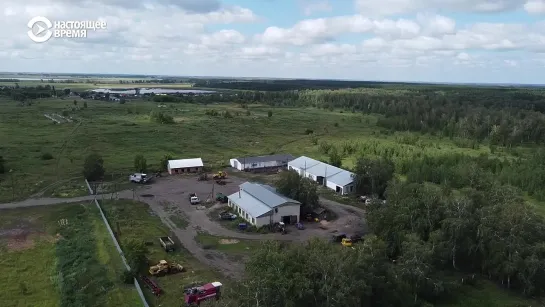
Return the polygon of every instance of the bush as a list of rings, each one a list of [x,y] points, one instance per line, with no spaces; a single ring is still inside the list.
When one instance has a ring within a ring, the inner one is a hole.
[[[312,129],[308,129],[308,127],[305,131],[305,134],[308,135],[313,134],[314,133]]]
[[[44,160],[52,160],[54,158],[52,154],[48,153],[44,153],[41,155],[41,159]]]
[[[219,112],[215,110],[206,110],[205,113],[206,115],[211,116],[219,116]]]
[[[268,116],[269,118],[272,117],[273,113],[270,109],[268,112]]]
[[[161,112],[152,111],[150,115],[151,122],[152,121],[161,124],[172,124],[175,122],[173,117],[167,114],[165,114]]]
[[[133,284],[134,282],[134,278],[136,278],[136,273],[132,270],[128,271],[124,271],[120,276],[120,280],[125,284]]]

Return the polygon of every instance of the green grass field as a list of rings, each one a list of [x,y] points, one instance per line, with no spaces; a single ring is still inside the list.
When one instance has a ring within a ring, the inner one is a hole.
[[[10,299],[2,301],[2,306],[37,306],[37,302],[42,306],[72,306],[93,301],[102,306],[137,306],[140,300],[134,287],[122,284],[119,277],[124,268],[120,258],[94,204],[81,204],[59,205],[19,209],[2,210],[0,214],[0,276],[4,277],[0,281],[0,297]],[[81,287],[86,287],[87,291],[81,291]]]
[[[84,100],[79,100],[75,108],[72,100],[46,99],[36,101],[30,106],[19,106],[13,101],[0,101],[0,153],[6,161],[6,168],[14,170],[0,176],[0,202],[23,198],[38,192],[59,181],[81,176],[83,160],[87,154],[97,150],[103,157],[108,175],[124,178],[132,170],[135,154],[143,154],[152,167],[157,167],[162,156],[169,153],[175,158],[202,157],[207,166],[227,166],[230,158],[247,155],[260,155],[281,152],[326,159],[321,147],[332,145],[341,147],[349,143],[357,149],[355,153],[347,156],[343,162],[345,167],[352,166],[358,151],[373,155],[381,155],[383,151],[395,150],[400,158],[408,158],[427,153],[465,152],[469,154],[477,154],[488,151],[487,146],[476,149],[461,148],[451,141],[429,136],[419,136],[415,134],[382,132],[375,125],[376,118],[355,113],[331,112],[317,109],[281,108],[253,105],[247,110],[233,104],[198,105],[192,104],[167,104],[167,108],[158,108],[157,104],[147,101],[131,101],[123,105],[109,102],[87,100],[87,108],[83,108]],[[46,195],[69,196],[86,194],[79,179],[71,183],[65,182],[49,189]],[[149,114],[154,110],[173,114],[177,123],[163,125],[151,122]],[[61,113],[67,111],[79,122],[56,124],[42,114]],[[229,111],[233,118],[206,116],[206,110]],[[305,134],[306,129],[313,130],[315,137]],[[79,192],[72,192],[68,185],[73,185]],[[53,159],[44,159],[44,154],[51,154]],[[266,117],[269,110],[273,112],[272,118]],[[409,138],[413,144],[403,144]]]
[[[128,240],[135,239],[141,240],[148,243],[148,260],[152,263],[156,263],[162,260],[173,261],[181,264],[186,268],[186,272],[160,277],[158,281],[159,286],[164,290],[165,294],[158,297],[153,296],[149,290],[143,289],[149,303],[154,306],[179,306],[183,300],[183,289],[187,286],[193,283],[205,283],[217,280],[221,280],[223,284],[228,284],[223,277],[213,270],[205,266],[195,259],[184,249],[178,244],[176,252],[166,253],[158,243],[158,237],[169,235],[174,239],[169,230],[162,222],[159,217],[150,214],[151,210],[148,205],[143,203],[124,200],[122,201],[103,201],[102,208],[113,226],[119,223],[120,234],[118,235],[121,245]]]

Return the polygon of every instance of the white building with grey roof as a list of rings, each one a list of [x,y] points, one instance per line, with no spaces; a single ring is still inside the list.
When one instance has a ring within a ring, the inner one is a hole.
[[[293,160],[288,163],[288,169],[296,171],[300,176],[305,177],[317,182],[318,184],[326,186],[329,188],[342,195],[348,194],[354,192],[354,173],[348,171],[328,164],[305,156],[302,156]]]
[[[274,155],[269,155],[249,157],[243,157],[230,159],[230,164],[232,167],[242,171],[254,171],[270,169],[274,169],[283,168],[287,167],[288,162],[294,159],[293,155],[287,154],[276,154]]]
[[[255,183],[245,182],[239,186],[239,191],[228,196],[228,206],[232,208],[238,215],[251,224],[259,227],[280,222],[287,224],[293,224],[299,222],[300,218],[300,209],[301,203],[295,200],[286,197],[276,192],[276,189],[268,185]]]

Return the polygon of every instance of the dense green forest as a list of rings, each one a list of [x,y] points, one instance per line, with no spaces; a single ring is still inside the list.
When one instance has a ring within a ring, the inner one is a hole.
[[[528,297],[541,297],[545,289],[545,220],[524,202],[518,190],[491,177],[467,176],[470,170],[462,171],[456,168],[463,164],[463,158],[455,156],[446,158],[446,166],[435,175],[436,160],[425,158],[414,164],[403,165],[409,180],[401,181],[393,177],[393,163],[387,159],[360,158],[355,168],[357,189],[366,193],[383,194],[387,202],[375,201],[368,206],[366,219],[371,233],[352,249],[340,246],[332,247],[332,243],[318,240],[303,244],[283,244],[276,242],[268,242],[253,254],[248,264],[246,277],[236,289],[236,306],[328,306],[431,306],[455,300],[463,293],[463,287],[472,287],[482,279],[491,280],[507,290]],[[285,191],[285,182],[294,180],[295,173],[285,172],[279,181],[279,189],[305,203],[309,194],[315,195],[317,186],[300,184],[294,186],[294,191]],[[495,163],[487,162],[481,157],[470,163],[483,162],[482,170]],[[421,182],[428,179],[442,183]]]

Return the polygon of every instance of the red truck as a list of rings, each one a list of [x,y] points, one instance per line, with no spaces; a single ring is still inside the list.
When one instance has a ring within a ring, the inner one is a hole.
[[[218,282],[211,282],[213,283],[208,283],[201,286],[193,287],[185,289],[184,298],[186,306],[198,306],[201,302],[206,300],[213,299],[219,300],[221,295],[221,291],[222,283]]]

